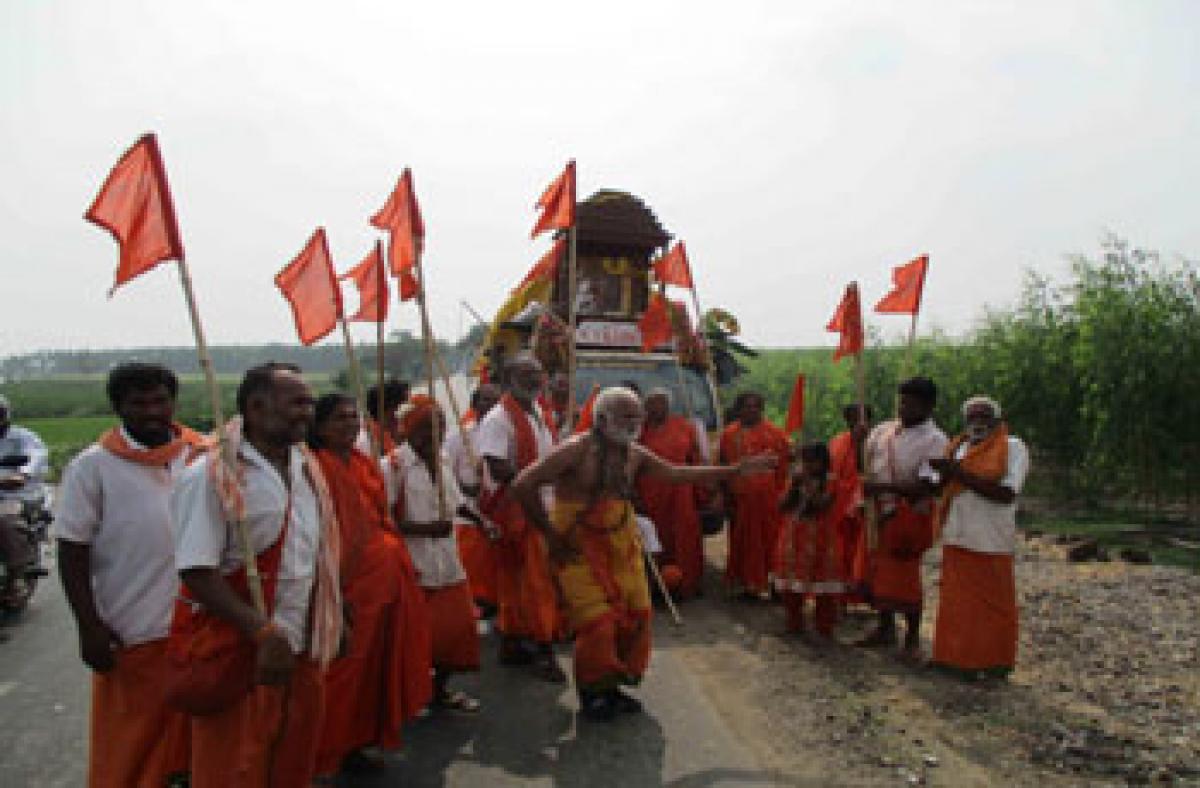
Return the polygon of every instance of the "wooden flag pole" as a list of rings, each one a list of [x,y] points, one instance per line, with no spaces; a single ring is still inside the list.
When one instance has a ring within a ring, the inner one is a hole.
[[[342,330],[345,350],[348,361],[348,369],[354,391],[359,412],[364,420],[368,418],[366,407],[366,396],[361,367],[352,343],[346,318],[343,316],[339,318]],[[372,430],[368,429],[368,436],[370,440],[371,456],[376,457],[380,456],[379,436]]]
[[[425,279],[422,265],[423,249],[418,241],[414,264],[418,282],[417,301],[424,340],[423,344],[429,396],[433,400],[435,392],[434,354],[435,355],[433,334],[427,311]],[[431,420],[432,436],[433,474],[435,488],[437,492],[439,519],[443,521],[448,519],[447,506],[442,472],[441,449],[441,425],[437,415],[436,400],[434,400],[435,413]]]
[[[709,346],[704,324],[704,317],[698,297],[696,278],[695,274],[688,262],[688,270],[691,281],[691,292],[693,303],[697,318],[697,333],[708,362],[705,375],[712,389],[715,393],[717,387],[713,378],[714,362]],[[722,408],[715,408],[718,434],[724,427]]]
[[[675,625],[682,625],[683,621],[662,577],[659,569],[653,556],[643,550],[643,552],[646,557],[646,563],[650,566],[651,573],[659,590],[663,597]]]
[[[462,427],[463,415],[451,385],[449,373],[442,357],[435,344],[433,351],[433,356],[449,400],[453,415],[457,423]],[[472,443],[464,438],[463,442],[469,461],[474,468],[480,466],[481,462]]]
[[[563,434],[570,434],[576,421],[575,412],[575,386],[577,363],[576,325],[577,321],[577,217],[576,222],[568,230],[568,318],[567,323],[568,345],[568,391],[567,410],[562,429]]]
[[[199,364],[204,375],[212,407],[214,435],[217,439],[221,461],[225,463],[232,478],[236,479],[237,459],[231,452],[231,447],[225,434],[225,425],[220,390],[200,319],[189,269],[183,255],[179,254],[178,265],[182,287],[189,313],[197,348]],[[258,571],[257,556],[251,545],[245,519],[240,517],[235,525],[243,556],[244,567],[253,604],[259,615],[265,615],[267,611],[261,578]]]

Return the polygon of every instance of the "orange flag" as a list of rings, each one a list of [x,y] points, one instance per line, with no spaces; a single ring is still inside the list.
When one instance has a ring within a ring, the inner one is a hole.
[[[875,306],[874,311],[878,313],[905,314],[916,314],[920,308],[929,259],[927,255],[922,255],[905,264],[892,269],[893,290],[883,297]]]
[[[377,242],[372,251],[356,266],[338,278],[342,280],[348,279],[353,282],[359,294],[359,307],[356,313],[347,319],[354,322],[385,322],[388,310],[388,295],[381,242]]]
[[[789,404],[785,426],[785,432],[791,434],[802,428],[804,423],[804,399],[805,377],[802,373],[797,375]]]
[[[298,256],[275,276],[275,282],[291,305],[300,341],[305,345],[310,345],[333,331],[342,313],[341,296],[329,251],[324,228],[318,228]]]
[[[400,270],[399,275],[399,297],[402,302],[411,300],[419,294],[419,283],[414,273],[414,268],[410,266]]]
[[[857,283],[852,283],[847,286],[844,296],[833,317],[826,327],[827,331],[841,333],[839,344],[832,359],[836,361],[847,355],[858,355],[864,348],[864,336],[859,293]]]
[[[535,281],[545,281],[551,279],[556,273],[559,262],[567,252],[567,242],[565,238],[560,238],[553,245],[535,264],[517,286],[517,290]]]
[[[691,289],[693,284],[689,262],[684,242],[680,240],[673,248],[654,263],[655,278],[661,283]]]
[[[119,261],[114,284],[109,295],[118,287],[166,260],[183,260],[184,254],[165,171],[155,134],[149,133],[141,137],[117,162],[85,215],[85,219],[107,229],[119,244]]]
[[[598,384],[594,384],[588,398],[582,407],[580,411],[579,417],[573,429],[573,434],[581,434],[589,431],[592,427],[594,423],[594,409],[595,401],[600,389]]]
[[[542,210],[530,238],[535,238],[544,231],[556,229],[566,229],[575,224],[576,192],[576,181],[575,160],[570,160],[561,175],[550,184],[537,202],[535,207]]]
[[[642,339],[642,346],[643,352],[647,352],[656,347],[669,341],[672,335],[672,327],[668,301],[662,294],[654,293],[651,297],[648,305],[638,324]]]
[[[401,271],[414,266],[425,235],[425,229],[413,185],[411,171],[406,168],[384,206],[371,219],[371,225],[390,233],[389,250],[389,260],[391,271],[394,275],[400,275]]]

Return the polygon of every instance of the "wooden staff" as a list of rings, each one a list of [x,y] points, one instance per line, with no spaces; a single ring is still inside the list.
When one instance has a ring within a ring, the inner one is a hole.
[[[652,576],[664,599],[669,611],[675,625],[682,625],[683,621],[661,575],[653,556],[643,550],[643,554],[647,557],[647,562],[650,567]]]
[[[568,319],[567,323],[568,343],[568,391],[567,410],[562,429],[565,434],[569,434],[573,429],[575,422],[575,385],[577,362],[576,333],[577,309],[577,224],[573,224],[568,230]]]
[[[348,368],[352,386],[355,392],[356,401],[358,410],[364,419],[368,418],[366,407],[366,397],[361,368],[350,335],[347,321],[343,315],[339,319],[341,326],[345,349],[348,361]],[[380,454],[379,438],[373,430],[367,429],[368,435],[370,440],[371,456],[377,458]]]
[[[418,240],[414,264],[418,285],[418,289],[416,298],[422,327],[424,357],[429,396],[433,399],[435,392],[434,357],[435,353],[433,334],[427,311],[425,280],[422,264],[423,251],[422,243]],[[432,439],[433,475],[435,488],[437,492],[439,519],[443,521],[448,519],[447,506],[443,480],[441,454],[441,426],[437,417],[436,400],[435,411],[431,421]]]
[[[441,355],[435,345],[433,356],[449,400],[453,415],[457,423],[462,427],[463,416],[452,388],[449,374]],[[464,437],[463,443],[469,461],[473,467],[481,467],[481,461],[471,442]]]
[[[220,390],[200,319],[189,270],[181,251],[178,261],[181,282],[191,321],[201,369],[204,374],[211,404],[214,423],[214,433],[217,439],[221,461],[225,463],[232,478],[237,479],[237,457],[233,455],[224,428],[225,424]],[[257,565],[256,554],[251,544],[244,517],[239,517],[235,525],[243,556],[243,561],[252,601],[257,612],[265,617],[267,609],[262,584]]]

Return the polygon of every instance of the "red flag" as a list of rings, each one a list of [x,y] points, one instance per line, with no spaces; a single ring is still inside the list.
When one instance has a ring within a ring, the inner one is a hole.
[[[916,314],[920,308],[927,269],[929,260],[928,255],[922,255],[905,264],[893,269],[892,278],[894,287],[892,291],[883,297],[875,306],[874,311],[878,313],[907,314]]]
[[[304,248],[275,278],[276,284],[290,303],[301,344],[310,345],[333,331],[342,313],[341,296],[329,251],[324,229],[318,227]]]
[[[184,254],[165,171],[155,135],[148,132],[117,161],[85,215],[85,219],[108,230],[119,244],[119,261],[114,284],[109,295],[119,286],[166,260],[183,260]]]
[[[566,229],[575,224],[576,192],[575,160],[570,160],[561,175],[550,184],[537,202],[535,207],[543,209],[532,232],[531,238],[535,238],[544,231],[555,229]]]
[[[399,275],[401,270],[414,266],[425,235],[425,229],[413,185],[411,171],[406,168],[384,206],[371,219],[371,224],[390,233],[389,260],[391,271],[394,275]]]
[[[804,374],[798,374],[794,386],[789,404],[785,426],[785,432],[791,434],[803,427],[804,421],[804,396],[805,378]]]
[[[400,270],[399,275],[399,297],[402,302],[410,300],[416,297],[419,293],[419,283],[414,273],[414,267],[408,267]]]
[[[647,352],[656,347],[669,341],[672,335],[672,327],[670,315],[670,309],[667,299],[661,294],[653,293],[647,307],[637,326],[641,333],[643,351]]]
[[[539,259],[522,280],[517,287],[518,290],[533,281],[545,281],[551,279],[556,273],[559,262],[567,252],[567,242],[565,238],[561,238],[556,241],[548,252]]]
[[[388,310],[388,295],[381,242],[377,242],[372,251],[356,266],[338,278],[342,280],[351,279],[359,293],[359,307],[356,313],[347,319],[356,322],[385,322]]]
[[[847,355],[857,355],[863,350],[864,344],[863,327],[859,294],[857,283],[852,283],[847,286],[844,296],[826,330],[832,332],[839,332],[841,336],[833,357],[834,362]]]
[[[680,241],[673,248],[654,263],[655,278],[661,283],[691,289],[693,284],[689,262],[684,242]]]
[[[594,384],[588,398],[580,410],[579,417],[573,429],[573,434],[581,434],[589,431],[594,424],[594,409],[595,401],[600,389],[599,384]]]

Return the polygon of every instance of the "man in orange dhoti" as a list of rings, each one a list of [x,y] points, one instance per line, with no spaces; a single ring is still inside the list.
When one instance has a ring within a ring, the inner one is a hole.
[[[483,461],[479,454],[477,436],[479,424],[499,401],[501,393],[497,386],[485,383],[480,385],[472,395],[470,411],[464,417],[464,423],[446,439],[443,450],[464,498],[464,504],[473,514],[473,518],[457,518],[455,530],[460,557],[469,582],[473,599],[486,617],[493,614],[497,604],[496,550],[495,542],[499,535],[491,524],[478,517],[478,500],[480,492],[482,468],[477,464]]]
[[[728,520],[728,554],[725,580],[732,592],[740,590],[763,599],[769,598],[768,576],[774,560],[780,518],[778,503],[787,483],[791,449],[786,434],[763,417],[764,400],[758,392],[742,392],[732,408],[739,418],[723,431],[720,442],[720,463],[728,465],[736,464],[744,458],[764,453],[771,453],[778,459],[774,470],[736,479],[727,485],[725,496]]]
[[[404,442],[394,454],[389,475],[389,499],[394,502],[396,519],[412,556],[429,611],[432,625],[433,702],[437,707],[469,712],[479,711],[480,703],[460,691],[449,691],[447,684],[452,673],[477,671],[480,665],[479,640],[470,588],[460,560],[452,524],[454,516],[471,518],[474,514],[466,509],[449,464],[434,451],[434,418],[444,435],[444,418],[430,398],[417,394],[401,412],[401,431]],[[441,489],[435,485],[435,469],[440,478]]]
[[[838,547],[842,560],[842,572],[847,584],[846,602],[862,602],[866,599],[869,570],[869,556],[862,512],[862,480],[859,468],[862,449],[868,433],[872,412],[870,406],[854,404],[843,407],[843,416],[848,429],[832,437],[828,444],[831,465],[832,483],[836,487],[839,500],[846,505],[838,519],[837,535]]]
[[[294,365],[268,363],[248,370],[238,388],[237,399],[241,421],[231,421],[223,438],[238,466],[230,475],[215,450],[188,468],[173,491],[170,510],[176,533],[176,564],[190,600],[177,604],[169,653],[180,657],[191,649],[188,643],[176,641],[175,622],[185,621],[192,602],[255,645],[253,685],[227,707],[192,719],[191,785],[195,788],[272,785],[302,788],[312,781],[323,719],[324,693],[322,674],[340,648],[343,621],[338,575],[339,554],[338,525],[319,465],[302,445],[313,414],[313,396]],[[240,529],[235,523],[243,523],[261,571],[270,556],[277,567],[268,580],[267,614],[260,613],[248,597],[235,590],[234,579],[244,577]]]
[[[477,446],[485,461],[484,487],[480,502],[481,513],[497,525],[502,534],[496,546],[499,611],[496,624],[501,636],[500,662],[509,665],[530,664],[537,675],[550,682],[565,683],[566,677],[556,661],[552,647],[560,622],[558,599],[549,570],[544,538],[536,528],[529,527],[521,507],[510,495],[509,486],[519,472],[550,452],[554,435],[535,401],[545,381],[542,367],[531,354],[518,354],[509,365],[510,390],[480,423]]]
[[[675,575],[679,581],[670,591],[678,597],[687,598],[698,594],[703,570],[703,537],[696,505],[696,488],[689,484],[673,484],[645,474],[637,478],[636,490],[641,510],[654,524],[663,551],[656,557],[665,579]],[[644,402],[646,421],[638,443],[672,465],[701,465],[697,431],[694,424],[684,417],[671,414],[670,391],[659,387],[646,395]]]
[[[1028,451],[1021,440],[1009,434],[998,403],[982,396],[969,399],[962,408],[967,431],[950,442],[945,458],[932,464],[941,477],[943,493],[939,510],[943,548],[939,602],[933,646],[932,663],[971,674],[1007,675],[1015,665],[1018,634],[1018,617],[1014,571],[1016,497],[1022,487],[1029,468]]]
[[[872,552],[871,593],[872,603],[879,612],[879,624],[874,632],[858,644],[862,646],[888,646],[897,642],[895,616],[902,613],[906,622],[904,653],[909,659],[919,656],[919,630],[923,608],[921,562],[923,554],[932,545],[934,474],[929,461],[942,456],[947,442],[946,436],[931,419],[937,396],[937,386],[929,378],[915,377],[899,386],[899,418],[880,423],[869,436],[864,450],[868,476],[863,489],[874,509],[879,531],[877,548]]]
[[[381,750],[399,747],[401,726],[423,709],[431,697],[430,622],[409,554],[389,516],[383,478],[378,462],[353,447],[361,426],[354,398],[333,392],[318,400],[308,441],[327,481],[340,529],[342,594],[354,627],[345,653],[332,663],[324,678],[326,710],[317,756],[317,774],[331,774],[342,768],[348,771],[377,770],[385,766]]]
[[[158,365],[133,363],[118,365],[108,376],[107,393],[121,424],[73,459],[64,471],[52,533],[58,541],[58,559],[63,585],[77,624],[82,660],[93,671],[89,751],[88,785],[97,788],[155,788],[184,782],[188,768],[189,719],[168,705],[165,697],[166,639],[178,586],[168,505],[171,488],[194,454],[200,436],[172,422],[178,383],[173,373]]]
[[[649,662],[651,608],[642,548],[630,499],[635,481],[641,473],[683,484],[714,482],[769,469],[775,461],[770,455],[744,459],[736,466],[681,466],[669,464],[634,442],[642,429],[643,411],[638,396],[625,388],[607,388],[594,399],[595,426],[590,432],[574,435],[541,460],[524,469],[512,488],[533,527],[545,534],[570,623],[575,635],[575,678],[583,713],[591,719],[610,720],[618,713],[641,711],[641,703],[618,688],[638,684]],[[553,486],[554,500],[552,512],[548,514],[542,494],[544,486]]]
[[[802,471],[792,479],[791,484],[779,506],[783,514],[773,580],[775,587],[782,597],[787,615],[787,631],[795,633],[804,633],[804,603],[810,596],[814,601],[814,629],[820,636],[831,639],[838,617],[839,603],[847,587],[839,534],[843,514],[847,508],[846,495],[855,495],[856,491],[843,489],[830,474],[830,455],[825,443],[810,443],[801,448]]]

